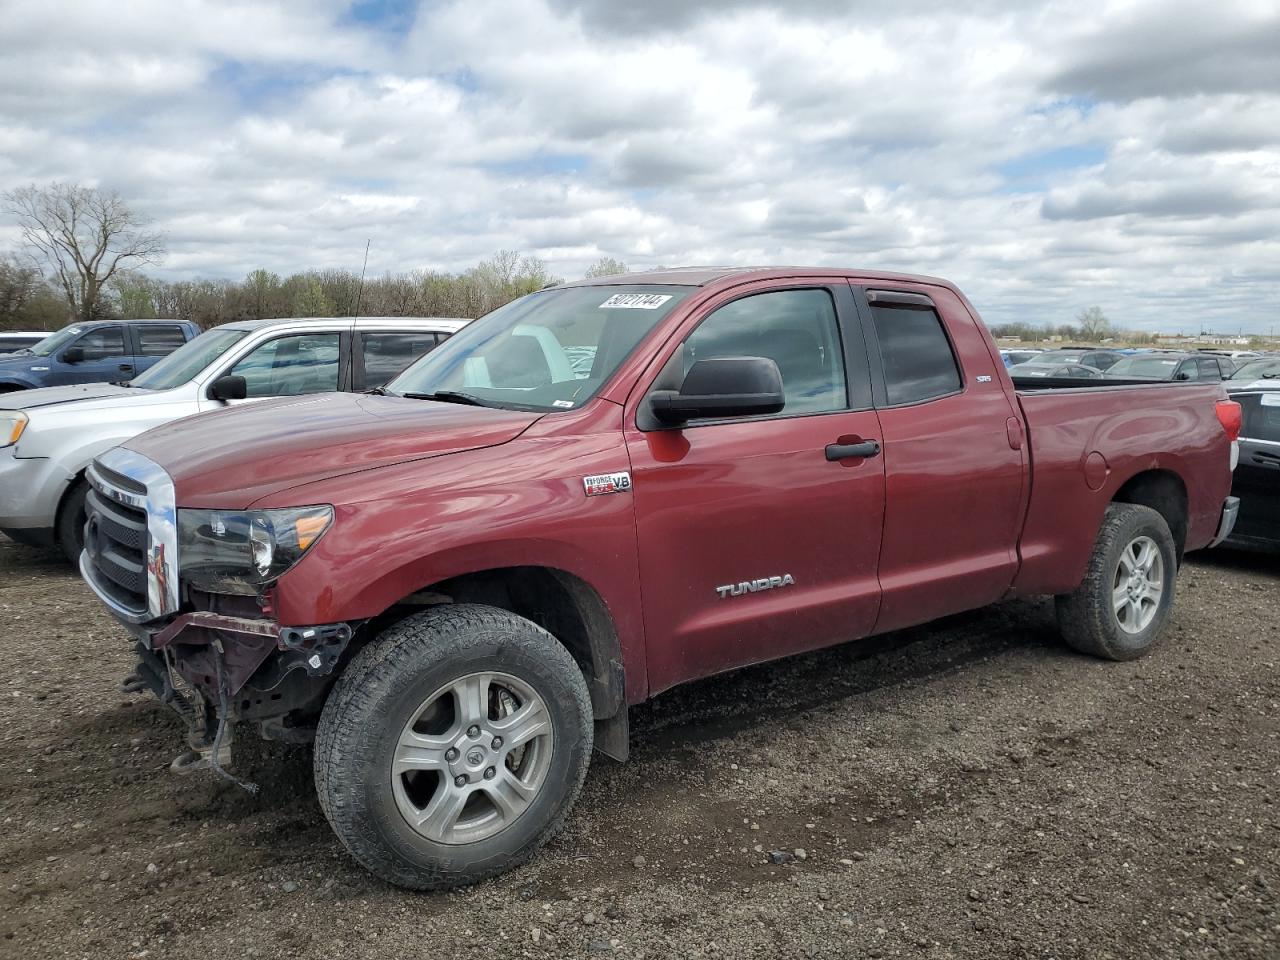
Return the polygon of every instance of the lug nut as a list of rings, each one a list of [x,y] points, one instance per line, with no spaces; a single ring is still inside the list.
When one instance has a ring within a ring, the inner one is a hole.
[[[492,748],[495,750],[500,749],[503,745],[503,739],[499,736],[494,736],[492,743]]]
[[[490,767],[485,770],[483,775],[486,780],[492,780],[496,775],[496,770],[494,767]]]
[[[480,735],[480,728],[476,725],[471,725],[468,729],[467,733],[469,737],[473,738],[478,738]]]
[[[469,783],[467,776],[463,775],[457,775],[454,780],[455,786],[460,788],[465,786]]]
[[[460,754],[456,748],[449,748],[445,754],[445,759],[449,762],[453,762],[457,760]]]

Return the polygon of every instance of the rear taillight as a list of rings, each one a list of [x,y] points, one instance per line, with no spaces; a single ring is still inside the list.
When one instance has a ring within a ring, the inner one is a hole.
[[[1231,441],[1236,441],[1239,437],[1242,425],[1242,408],[1238,402],[1231,400],[1219,400],[1216,404],[1216,414],[1226,434]]]

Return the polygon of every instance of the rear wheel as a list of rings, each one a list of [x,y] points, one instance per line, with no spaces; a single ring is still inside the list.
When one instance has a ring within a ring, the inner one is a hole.
[[[56,523],[56,534],[59,548],[73,565],[78,565],[80,555],[84,546],[84,530],[87,519],[86,512],[87,482],[82,478],[75,481],[63,500]]]
[[[1083,582],[1075,592],[1055,598],[1060,630],[1069,645],[1082,652],[1114,660],[1132,660],[1146,653],[1158,637],[1171,613],[1177,569],[1176,543],[1163,516],[1149,507],[1114,502],[1108,508]]]
[[[584,676],[565,648],[545,630],[505,610],[471,605],[446,605],[414,616],[394,626],[358,654],[336,684],[322,713],[315,747],[315,777],[322,808],[346,849],[367,869],[391,883],[418,889],[444,888],[479,881],[521,865],[561,827],[585,777],[592,746],[592,711]]]

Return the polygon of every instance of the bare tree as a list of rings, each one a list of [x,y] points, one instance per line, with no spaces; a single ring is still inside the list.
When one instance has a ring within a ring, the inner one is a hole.
[[[627,264],[612,257],[604,256],[591,265],[583,275],[586,279],[623,274],[628,272]]]
[[[1076,320],[1079,325],[1081,339],[1093,342],[1099,342],[1104,338],[1111,335],[1112,327],[1110,320],[1106,317],[1101,308],[1097,306],[1092,306],[1078,314]]]
[[[7,207],[17,218],[25,242],[50,265],[72,311],[80,320],[90,320],[101,313],[105,305],[101,295],[104,287],[120,269],[158,261],[165,254],[162,235],[148,230],[148,221],[132,211],[115,191],[56,182],[43,188],[32,185],[4,194]]]

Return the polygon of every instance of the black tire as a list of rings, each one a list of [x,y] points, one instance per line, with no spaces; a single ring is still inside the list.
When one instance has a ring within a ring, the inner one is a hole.
[[[74,480],[71,488],[65,496],[59,509],[56,524],[57,546],[74,566],[79,564],[79,558],[84,546],[84,530],[87,518],[85,501],[88,491],[88,483],[82,478]]]
[[[443,889],[477,882],[521,866],[562,826],[583,784],[592,749],[593,713],[583,673],[566,649],[549,633],[527,620],[499,608],[455,603],[414,615],[388,629],[354,658],[332,689],[319,722],[314,754],[315,780],[321,805],[333,829],[352,856],[375,875],[391,883],[413,889]],[[399,736],[427,696],[458,679],[485,670],[513,676],[533,689],[546,707],[552,728],[551,753],[544,780],[526,809],[494,835],[468,843],[440,843],[417,833],[400,812],[392,788],[391,763]]]
[[[1056,597],[1056,612],[1060,631],[1068,644],[1080,652],[1117,661],[1133,660],[1146,654],[1162,631],[1172,611],[1177,569],[1177,548],[1164,516],[1150,508],[1134,504],[1114,503],[1108,507],[1089,562],[1085,578],[1075,592]],[[1134,633],[1122,628],[1112,592],[1125,586],[1118,583],[1122,553],[1141,538],[1150,538],[1160,554],[1162,590],[1149,622]]]

